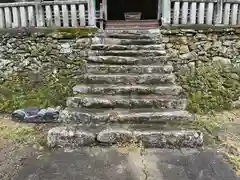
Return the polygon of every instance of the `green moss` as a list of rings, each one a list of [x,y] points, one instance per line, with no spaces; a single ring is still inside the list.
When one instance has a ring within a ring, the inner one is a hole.
[[[30,126],[25,124],[21,124],[15,123],[11,121],[8,119],[2,119],[0,115],[0,139],[4,139],[12,141],[20,142],[21,143],[34,144],[42,146],[46,146],[46,138],[44,134],[32,126]]]
[[[230,163],[232,164],[233,168],[238,176],[240,176],[240,157],[235,155],[227,154],[226,153],[226,158],[229,162]]]
[[[89,34],[93,34],[97,32],[98,29],[96,28],[59,28],[55,30],[55,32],[59,32],[65,34],[69,34],[83,36],[88,36]]]
[[[182,71],[177,74],[179,84],[183,87],[188,98],[188,110],[195,113],[204,113],[214,111],[220,111],[224,109],[232,109],[232,102],[237,99],[240,95],[240,82],[238,78],[240,74],[240,68],[236,69],[234,66],[228,67],[223,67],[218,64],[209,63],[207,64],[202,64],[196,67],[191,69]],[[233,77],[233,73],[229,73],[229,71],[232,72],[234,71],[234,79]]]

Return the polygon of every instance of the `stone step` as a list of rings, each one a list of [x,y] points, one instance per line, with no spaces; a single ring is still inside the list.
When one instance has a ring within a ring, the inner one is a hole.
[[[163,96],[149,95],[137,96],[132,95],[128,96],[117,95],[111,96],[113,95],[104,95],[106,96],[98,95],[80,95],[82,96],[68,97],[67,102],[67,107],[80,108],[156,108],[161,110],[168,109],[175,109],[182,110],[186,109],[187,101],[186,99],[181,99],[174,97],[170,96],[166,96],[162,97]]]
[[[85,53],[87,54],[84,55],[91,56],[118,56],[133,57],[140,56],[144,57],[155,56],[161,56],[166,55],[166,51],[164,50],[127,50],[123,51],[119,50],[105,51],[92,50]]]
[[[186,111],[180,110],[166,110],[162,111],[158,109],[148,108],[150,109],[112,109],[108,110],[104,109],[93,109],[73,108],[66,108],[65,110],[61,111],[59,117],[58,122],[69,123],[92,124],[120,123],[124,123],[125,122],[130,124],[145,123],[145,124],[152,123],[160,123],[177,122],[181,122],[185,121],[188,122],[194,120],[194,116]]]
[[[94,63],[113,64],[118,65],[151,65],[155,64],[158,65],[162,65],[168,63],[167,60],[168,59],[164,56],[145,57],[135,57],[117,56],[89,56],[88,55],[87,60],[90,64],[91,62]]]
[[[126,39],[110,38],[106,37],[105,39],[104,37],[104,43],[110,45],[115,45],[113,44],[118,45],[152,45],[159,44],[160,40],[156,40],[144,39]]]
[[[176,78],[174,74],[143,74],[139,75],[135,74],[86,74],[81,76],[81,79],[83,79],[83,83],[86,84],[120,84],[129,85],[144,84],[155,85],[153,84],[164,85],[162,84],[166,85],[175,84],[175,78]]]
[[[120,74],[121,73],[125,74],[126,73],[147,74],[152,73],[171,73],[173,70],[173,66],[171,65],[161,65],[163,66],[157,65],[118,65],[110,65],[92,64],[88,64],[87,67],[87,71],[88,73],[97,74],[107,74],[112,73],[112,74],[116,73]]]
[[[112,32],[114,31],[110,32],[108,31],[106,35],[107,35],[108,38],[112,38],[125,39],[132,39],[134,40],[139,39],[137,40],[141,39],[148,40],[153,40],[159,37],[157,35],[156,37],[156,32],[153,34],[147,33],[143,33],[143,31],[141,32],[130,32],[125,30],[124,32],[124,29],[121,33],[121,31],[117,32]]]
[[[91,44],[91,49],[94,50],[103,50],[107,51],[118,50],[163,50],[165,49],[165,45],[164,44],[146,45],[116,45],[100,44],[93,44],[92,46]]]
[[[109,30],[119,30],[117,31],[121,30],[124,31],[122,30],[127,30],[131,29],[135,30],[139,29],[137,30],[150,30],[148,29],[158,28],[159,26],[158,21],[157,23],[145,24],[139,24],[135,23],[129,24],[106,24],[106,29]]]
[[[105,35],[118,34],[129,34],[142,35],[155,36],[159,37],[160,32],[161,32],[159,28],[154,28],[150,29],[116,29],[118,30],[105,29],[105,31],[103,31],[107,34]],[[131,23],[130,21],[129,23]],[[141,21],[142,23],[142,20]]]
[[[98,84],[94,85],[78,85],[73,88],[74,95],[75,94],[96,94],[115,95],[120,94],[125,95],[138,94],[147,95],[151,94],[164,95],[171,95],[176,96],[181,94],[182,90],[182,88],[181,87],[176,85],[164,86],[154,86],[134,85],[127,86],[115,85],[101,85]]]
[[[49,130],[47,138],[47,142],[50,148],[57,147],[65,147],[76,148],[84,146],[104,145],[125,144],[129,143],[133,144],[134,143],[136,147],[142,145],[146,148],[183,148],[192,148],[201,147],[203,144],[203,135],[200,131],[194,130],[178,130],[180,129],[172,130],[161,130],[137,129],[125,128],[121,126],[95,127],[87,127],[74,125],[72,126],[65,126],[55,127]]]

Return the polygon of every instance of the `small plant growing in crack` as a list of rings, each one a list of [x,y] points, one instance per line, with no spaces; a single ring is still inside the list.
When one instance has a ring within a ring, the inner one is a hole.
[[[140,180],[147,180],[149,175],[148,169],[147,167],[147,163],[146,163],[144,158],[145,148],[142,140],[141,140],[135,136],[132,137],[134,138],[128,139],[127,138],[121,142],[117,143],[117,149],[120,153],[127,154],[132,152],[136,152],[140,154],[139,155],[141,159],[141,169],[143,176],[141,176]]]

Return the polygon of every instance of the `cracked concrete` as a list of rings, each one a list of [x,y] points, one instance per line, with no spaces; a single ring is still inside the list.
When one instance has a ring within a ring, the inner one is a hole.
[[[47,180],[76,180],[74,179],[88,180],[165,180],[239,180],[229,165],[223,159],[219,153],[208,150],[200,151],[196,149],[187,150],[187,149],[182,150],[158,149],[144,149],[138,148],[123,152],[114,147],[109,148],[91,147],[86,147],[78,149],[66,152],[63,149],[54,151],[48,155],[46,155],[36,158],[29,159],[25,161],[22,168],[14,180],[38,180],[42,179]]]

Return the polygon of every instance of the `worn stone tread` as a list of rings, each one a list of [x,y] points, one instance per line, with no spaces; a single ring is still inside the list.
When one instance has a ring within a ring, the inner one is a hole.
[[[81,108],[148,108],[169,109],[174,109],[183,110],[186,108],[187,104],[187,100],[182,98],[178,98],[173,96],[168,96],[146,95],[140,95],[142,96],[136,95],[125,96],[121,95],[92,95],[88,94],[90,95],[81,95],[73,97],[68,97],[67,101],[67,105],[68,107]]]
[[[122,32],[121,33],[113,32],[111,32],[113,33],[109,32],[108,31],[107,36],[108,38],[112,38],[125,39],[140,39],[151,40],[155,38],[156,38],[156,36],[150,35],[146,33],[147,34],[143,34],[143,32],[139,33]]]
[[[115,45],[99,44],[93,44],[92,46],[91,44],[91,49],[94,50],[108,50],[106,51],[113,50],[164,50],[165,48],[164,44],[147,45]]]
[[[158,85],[164,84],[171,85],[175,84],[175,80],[176,78],[174,74],[139,74],[141,75],[135,74],[92,74],[88,73],[80,77],[84,79],[84,83],[89,84],[123,84],[128,85],[145,84],[150,84],[148,85],[156,84],[160,84]]]
[[[136,65],[116,65],[92,64],[88,64],[87,67],[87,72],[89,73],[100,74],[104,74],[113,73],[111,74],[118,73],[134,73],[138,74],[159,73],[169,73],[173,72],[173,66],[169,64],[170,65],[140,65],[142,66]]]
[[[59,117],[58,121],[60,122],[71,123],[83,123],[87,124],[91,123],[98,124],[102,124],[111,122],[112,123],[118,122],[122,123],[126,122],[131,124],[140,123],[158,123],[179,122],[183,122],[183,121],[187,122],[195,120],[194,116],[186,111],[180,110],[172,110],[174,109],[162,110],[149,108],[133,109],[108,109],[110,110],[102,109],[97,109],[75,108],[66,108],[65,110],[61,111]]]
[[[138,56],[132,57],[122,56],[118,55],[120,56],[89,56],[86,58],[88,62],[97,63],[110,64],[127,65],[151,65],[153,64],[162,65],[167,63],[167,59],[166,56],[156,56],[146,57]]]
[[[141,142],[145,147],[149,147],[151,148],[155,147],[162,148],[184,148],[188,147],[190,148],[194,148],[202,146],[203,142],[203,134],[199,131],[193,130],[189,130],[155,131],[147,130],[143,131],[143,130],[140,131],[132,129],[121,128],[111,127],[107,127],[107,128],[101,131],[97,134],[97,140],[100,142],[110,144],[118,144],[126,141],[128,142],[132,140],[132,139],[136,141],[137,142]]]
[[[193,148],[201,146],[203,143],[203,135],[200,131],[194,130],[177,130],[179,129],[171,130],[142,130],[113,126],[103,127],[103,126],[92,128],[88,128],[81,126],[63,126],[55,127],[49,130],[47,140],[50,147],[62,146],[63,147],[77,147],[93,145],[109,145],[125,143],[135,141],[136,143],[141,142],[145,147],[150,148],[158,147],[159,148],[184,148],[189,147]]]
[[[104,41],[105,44],[120,45],[154,45],[159,43],[155,40],[147,39],[122,39],[114,38],[106,37]]]
[[[145,35],[149,35],[150,33],[151,37],[153,35],[159,36],[160,30],[159,28],[152,28],[148,29],[120,29],[114,30],[110,29],[109,31],[109,29],[105,29],[106,34],[107,36],[113,34],[117,34],[115,33],[120,34],[120,33],[123,34],[128,34],[143,35],[141,34]]]
[[[84,93],[97,94],[115,95],[120,94],[126,95],[135,94],[149,94],[168,95],[178,95],[182,92],[182,88],[181,86],[173,85],[166,86],[162,85],[163,86],[141,85],[115,85],[106,85],[92,84],[90,85],[77,85],[73,87],[73,90],[74,94],[80,94]]]
[[[102,50],[103,51],[97,50],[90,50],[92,51],[88,51],[87,54],[89,56],[102,56],[100,55],[107,56],[125,56],[129,57],[134,56],[132,57],[139,56],[147,57],[150,56],[159,56],[166,55],[166,51],[164,50],[127,50],[123,51],[119,50],[106,51]]]

